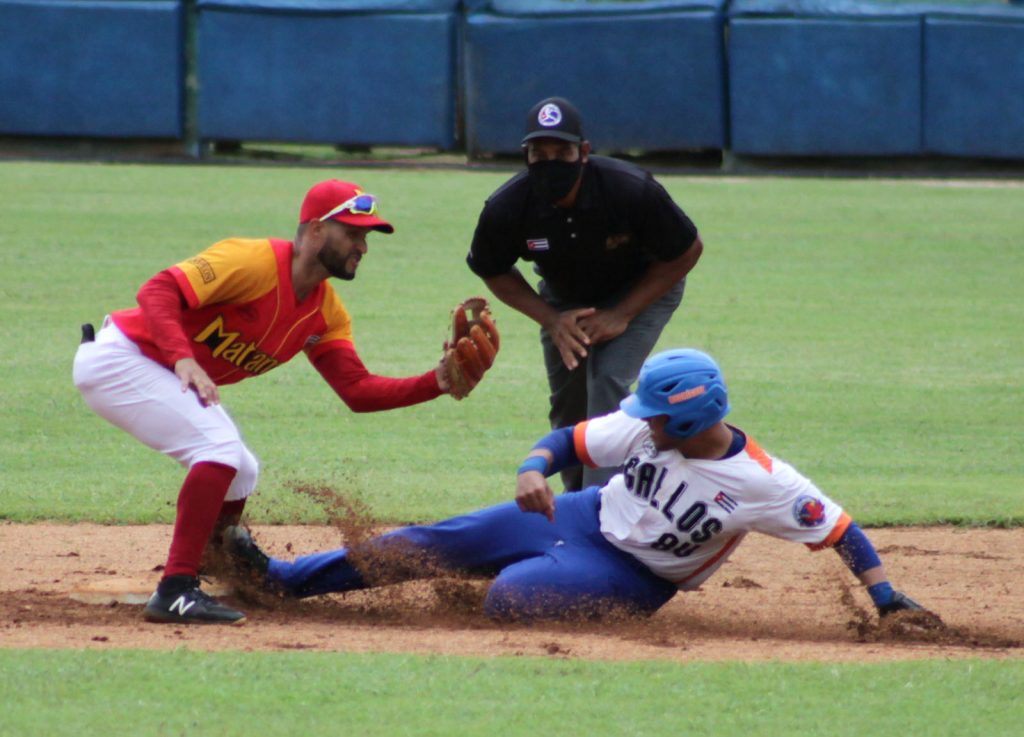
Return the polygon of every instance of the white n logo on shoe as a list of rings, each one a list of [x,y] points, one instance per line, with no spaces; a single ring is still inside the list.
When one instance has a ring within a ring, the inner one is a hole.
[[[180,595],[172,604],[167,611],[173,612],[177,609],[179,616],[184,616],[190,608],[194,606],[196,600],[189,601],[184,595]]]

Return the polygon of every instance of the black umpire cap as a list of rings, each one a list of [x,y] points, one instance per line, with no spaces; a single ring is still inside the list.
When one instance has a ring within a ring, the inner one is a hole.
[[[526,124],[526,134],[520,143],[524,146],[531,140],[538,138],[554,138],[578,144],[584,140],[582,122],[579,112],[572,103],[562,97],[548,97],[535,104],[529,111]]]

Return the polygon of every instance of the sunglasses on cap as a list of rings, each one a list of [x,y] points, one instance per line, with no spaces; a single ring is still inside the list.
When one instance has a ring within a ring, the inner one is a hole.
[[[359,194],[349,199],[332,209],[320,218],[319,221],[323,222],[347,211],[348,212],[355,215],[374,215],[377,211],[377,200],[375,196],[371,194]]]

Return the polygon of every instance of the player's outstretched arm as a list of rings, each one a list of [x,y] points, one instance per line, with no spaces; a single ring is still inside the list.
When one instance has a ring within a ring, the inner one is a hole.
[[[401,378],[385,377],[370,373],[361,360],[352,344],[346,341],[338,341],[333,348],[311,359],[313,365],[340,398],[355,412],[372,412],[409,406],[431,400],[441,395],[445,390],[440,384],[436,368],[419,375]]]
[[[573,443],[573,426],[555,430],[547,434],[536,443],[517,471],[516,494],[517,505],[524,512],[536,512],[544,515],[553,523],[555,514],[554,494],[547,482],[546,478],[570,466],[581,464]]]
[[[884,567],[872,543],[856,523],[851,523],[833,547],[843,561],[865,586],[881,617],[903,610],[928,611],[904,593],[894,589],[889,581]]]

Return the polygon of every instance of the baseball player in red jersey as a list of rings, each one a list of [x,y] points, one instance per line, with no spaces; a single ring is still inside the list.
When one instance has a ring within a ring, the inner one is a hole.
[[[217,601],[199,589],[198,569],[205,547],[215,532],[237,521],[257,481],[259,464],[220,402],[219,387],[268,372],[302,352],[346,404],[356,412],[392,409],[429,401],[448,391],[444,362],[423,374],[399,379],[370,374],[355,349],[349,314],[327,278],[353,279],[366,250],[369,232],[393,233],[393,227],[378,215],[377,199],[351,183],[331,180],[313,185],[302,202],[299,228],[294,242],[276,239],[227,239],[155,275],[137,292],[138,307],[110,313],[94,340],[88,325],[74,361],[74,382],[91,408],[101,417],[189,468],[178,498],[174,531],[163,577],[144,610],[149,621],[179,623],[242,623],[245,615]]]

